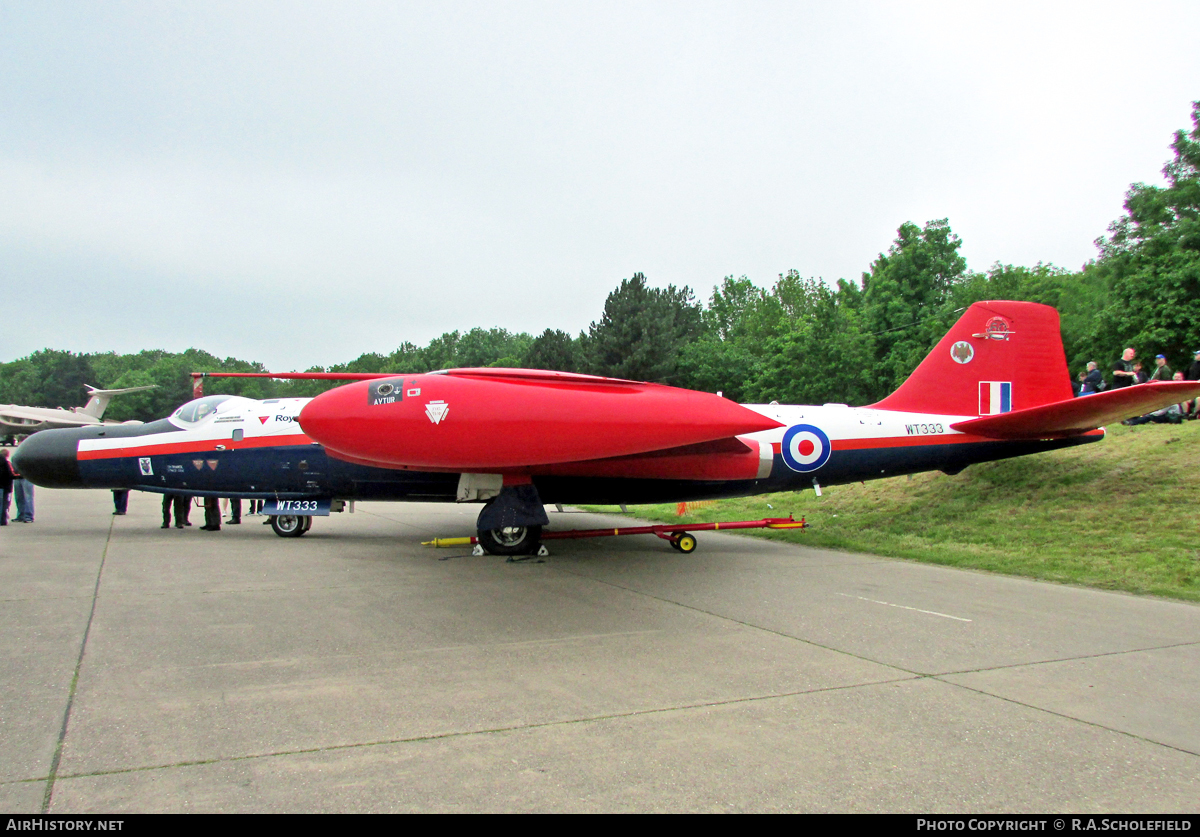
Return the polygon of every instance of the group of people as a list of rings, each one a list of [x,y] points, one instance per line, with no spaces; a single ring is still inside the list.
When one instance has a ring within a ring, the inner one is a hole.
[[[0,502],[0,527],[8,524],[10,504],[15,495],[16,511],[14,522],[33,522],[34,514],[33,485],[18,474],[10,461],[9,450],[0,450]]]
[[[162,514],[163,522],[161,528],[170,528],[172,515],[174,515],[174,526],[181,529],[192,525],[189,519],[191,504],[191,496],[177,493],[164,493],[162,501]],[[221,529],[222,519],[219,497],[203,497],[205,524],[199,528],[203,531],[217,531]],[[225,522],[232,525],[241,523],[243,506],[241,498],[230,498],[230,518]],[[264,501],[260,500],[250,500],[249,514],[253,515],[261,513]],[[122,514],[124,510],[118,510],[115,514]]]
[[[1121,357],[1112,367],[1112,389],[1159,381],[1200,381],[1200,350],[1194,351],[1194,360],[1185,372],[1172,370],[1164,354],[1155,355],[1153,371],[1147,373],[1141,361],[1137,360],[1135,348],[1126,348]],[[1135,425],[1153,422],[1162,423],[1176,423],[1197,418],[1198,398],[1174,404],[1146,415],[1126,420],[1124,424]],[[1107,390],[1109,386],[1096,363],[1089,362],[1085,371],[1079,373],[1075,390],[1076,396],[1084,396]]]
[[[0,526],[8,525],[10,508],[15,497],[16,516],[11,519],[15,522],[34,522],[34,493],[33,484],[22,478],[13,466],[8,449],[0,449]],[[189,519],[192,496],[178,493],[165,493],[162,502],[163,529],[170,528],[172,512],[174,516],[174,526],[181,529],[192,525]],[[205,531],[216,531],[221,528],[222,520],[219,497],[204,497],[205,525],[198,528]],[[113,489],[114,514],[119,516],[127,514],[129,489]],[[230,498],[230,517],[227,524],[241,524],[243,506],[241,498]],[[261,514],[264,500],[249,500],[249,515]]]

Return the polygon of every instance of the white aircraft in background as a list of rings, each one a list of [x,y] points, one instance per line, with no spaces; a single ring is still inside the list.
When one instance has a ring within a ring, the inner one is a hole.
[[[149,389],[155,385],[107,390],[99,389],[85,384],[90,396],[86,405],[69,409],[55,408],[43,408],[9,404],[0,404],[0,435],[26,435],[47,429],[69,428],[108,424],[142,424],[140,421],[121,422],[103,421],[102,417],[112,397],[121,394]]]

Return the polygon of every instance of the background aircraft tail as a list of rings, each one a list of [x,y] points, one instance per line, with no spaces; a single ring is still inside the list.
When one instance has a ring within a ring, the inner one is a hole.
[[[897,391],[873,406],[879,409],[971,416],[991,416],[1071,399],[1073,394],[1061,338],[1058,313],[1054,308],[1036,303],[1008,301],[989,301],[973,303]]]
[[[75,409],[77,413],[85,414],[98,419],[102,417],[112,397],[116,395],[154,388],[157,385],[150,385],[108,390],[98,389],[89,385],[85,385],[89,393],[90,397],[85,406]]]

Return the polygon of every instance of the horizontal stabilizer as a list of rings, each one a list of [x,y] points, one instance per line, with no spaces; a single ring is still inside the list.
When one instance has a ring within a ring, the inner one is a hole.
[[[123,394],[157,388],[155,384],[115,389],[101,389],[85,384],[85,388],[88,390],[89,400],[83,407],[73,408],[73,412],[90,416],[96,419],[101,419],[112,397]]]
[[[156,384],[114,389],[100,389],[86,384],[84,385],[88,392],[89,396],[111,396],[150,389],[157,388]]]
[[[1157,382],[1127,387],[1004,413],[966,420],[952,424],[952,429],[998,439],[1045,439],[1078,435],[1113,422],[1149,413],[1200,396],[1200,382]]]

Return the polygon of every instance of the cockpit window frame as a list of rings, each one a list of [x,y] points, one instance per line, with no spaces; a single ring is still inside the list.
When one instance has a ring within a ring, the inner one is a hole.
[[[174,421],[190,425],[198,423],[215,414],[223,403],[236,396],[229,394],[207,396],[187,402],[176,410],[171,417]]]

